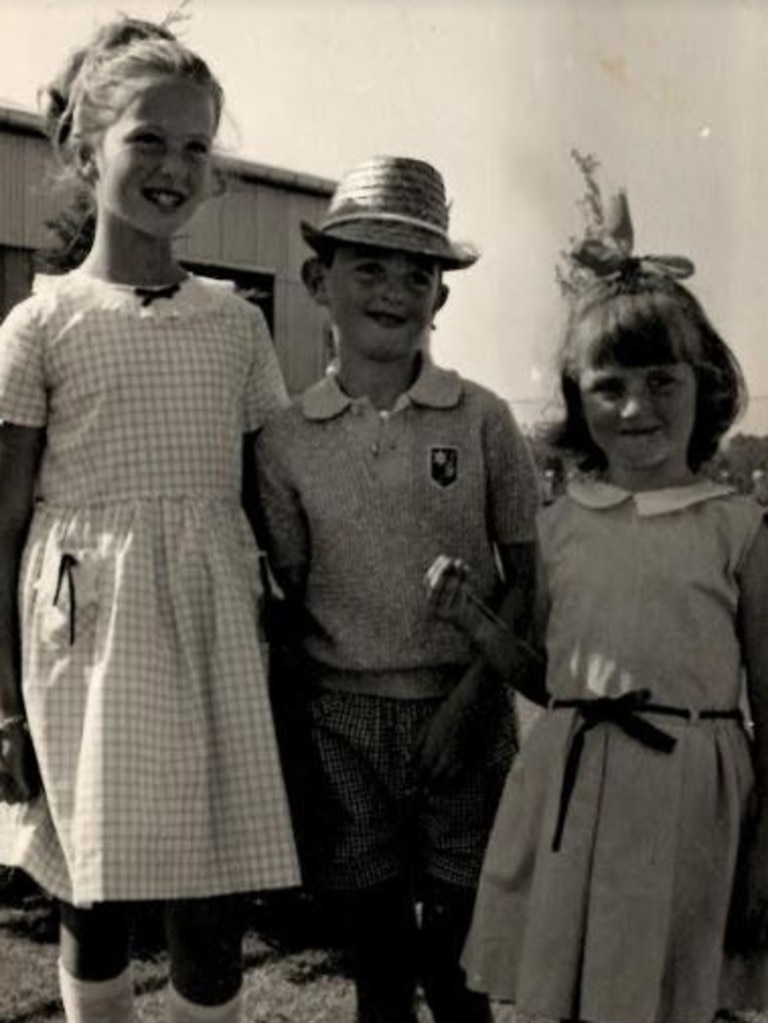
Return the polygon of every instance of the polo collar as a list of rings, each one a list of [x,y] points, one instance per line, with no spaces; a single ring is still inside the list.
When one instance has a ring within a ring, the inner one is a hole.
[[[452,408],[458,405],[463,393],[463,387],[461,378],[455,371],[442,368],[437,366],[427,357],[423,357],[421,370],[416,380],[405,396],[414,404],[440,409]]]
[[[734,488],[703,478],[686,485],[652,491],[632,492],[606,482],[585,477],[572,480],[567,487],[567,493],[577,504],[595,510],[603,510],[618,506],[630,500],[634,503],[639,516],[648,517],[677,512],[698,504],[734,493]]]
[[[307,419],[320,421],[331,419],[339,415],[352,405],[353,399],[342,390],[338,383],[336,375],[333,371],[328,371],[326,375],[306,390],[301,399],[302,410]]]
[[[397,400],[393,412],[409,404],[441,409],[456,407],[464,391],[461,378],[455,371],[443,369],[424,356],[421,369],[415,383]],[[301,400],[302,409],[306,418],[312,420],[328,420],[340,415],[353,405],[354,400],[342,390],[335,373],[331,371],[320,380],[308,388]]]

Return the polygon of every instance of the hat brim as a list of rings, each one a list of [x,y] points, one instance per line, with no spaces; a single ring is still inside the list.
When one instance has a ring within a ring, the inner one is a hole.
[[[360,219],[321,230],[306,222],[301,223],[302,235],[309,246],[318,254],[326,253],[336,243],[356,244],[412,253],[433,258],[445,270],[465,269],[475,263],[479,257],[479,253],[471,244],[453,242],[436,233],[418,227],[405,224],[377,221],[373,219]]]

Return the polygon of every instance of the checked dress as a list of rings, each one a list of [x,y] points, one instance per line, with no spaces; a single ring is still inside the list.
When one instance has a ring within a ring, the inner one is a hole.
[[[22,867],[52,894],[79,905],[104,900],[197,897],[296,884],[299,875],[260,655],[257,616],[259,597],[258,552],[240,504],[241,442],[286,396],[261,313],[219,283],[189,276],[175,294],[149,302],[127,286],[103,282],[76,271],[61,277],[37,279],[33,296],[13,310],[0,330],[0,420],[46,430],[46,444],[38,480],[38,498],[24,554],[19,588],[22,630],[22,686],[30,730],[41,767],[45,794],[26,806],[0,806],[0,862]]]

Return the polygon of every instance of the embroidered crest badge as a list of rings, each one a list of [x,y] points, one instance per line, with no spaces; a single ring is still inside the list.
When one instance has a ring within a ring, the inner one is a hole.
[[[451,446],[442,445],[430,447],[430,476],[433,482],[445,489],[455,483],[458,477],[458,448]]]

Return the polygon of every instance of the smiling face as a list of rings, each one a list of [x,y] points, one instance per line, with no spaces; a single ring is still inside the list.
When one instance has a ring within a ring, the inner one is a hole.
[[[688,450],[696,415],[697,382],[693,368],[686,362],[665,363],[642,366],[623,366],[613,361],[594,365],[585,365],[580,371],[578,380],[584,417],[591,437],[606,457],[608,480],[632,490],[653,489],[682,484],[692,477],[688,461]]]
[[[211,150],[217,118],[213,97],[208,90],[189,81],[168,77],[146,84],[138,90],[98,138],[87,156],[97,207],[99,226],[112,231],[123,245],[132,239],[154,239],[166,243],[188,220],[208,193],[210,182]]]
[[[435,260],[414,254],[340,242],[335,250],[329,266],[315,261],[315,275],[311,290],[318,304],[327,306],[337,330],[343,359],[345,351],[368,360],[385,362],[413,358],[422,345],[435,313],[445,302],[447,291],[441,280],[441,272]]]

